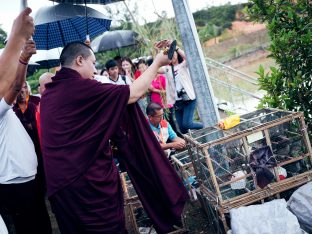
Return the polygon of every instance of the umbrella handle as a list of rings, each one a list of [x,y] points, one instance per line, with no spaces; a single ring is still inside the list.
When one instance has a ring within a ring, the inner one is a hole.
[[[27,0],[21,0],[21,5],[20,3],[21,11],[22,11],[26,8],[28,7],[28,3]]]
[[[90,46],[91,42],[89,34],[87,34],[86,37],[85,44],[89,46]]]
[[[28,3],[27,0],[21,0],[21,11],[22,11],[26,8],[28,7]],[[33,40],[33,38],[31,35],[30,40]]]

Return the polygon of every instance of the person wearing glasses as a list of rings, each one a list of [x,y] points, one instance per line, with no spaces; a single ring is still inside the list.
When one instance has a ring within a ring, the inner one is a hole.
[[[169,158],[172,149],[173,150],[181,150],[185,148],[186,144],[185,145],[185,140],[177,136],[177,135],[173,130],[170,124],[163,118],[164,116],[164,111],[162,107],[157,103],[152,102],[150,103],[149,103],[146,109],[146,113],[148,117],[149,124],[157,139],[165,153]]]

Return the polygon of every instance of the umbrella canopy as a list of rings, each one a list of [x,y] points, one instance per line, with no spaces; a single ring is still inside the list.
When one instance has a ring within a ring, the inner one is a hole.
[[[96,38],[91,42],[91,46],[94,52],[102,52],[110,50],[117,49],[138,44],[138,42],[137,38],[138,34],[136,32],[129,30],[115,30],[117,31],[112,31],[106,32]]]
[[[51,1],[60,3],[64,3],[79,4],[100,4],[104,5],[114,3],[114,2],[125,1],[123,0],[49,0]]]
[[[110,29],[111,20],[106,18],[103,14],[91,8],[83,6],[67,4],[64,3],[53,6],[43,7],[38,10],[34,18],[35,22],[35,32],[33,39],[36,43],[36,49],[47,50],[59,47],[63,47],[67,44],[74,41],[79,41],[84,42],[86,39],[86,35],[89,35],[91,39]]]
[[[59,47],[61,48],[56,48],[49,50],[37,50],[37,53],[32,56],[30,60],[30,62],[38,64],[37,69],[44,69],[42,68],[48,69],[59,66],[60,64],[60,55],[63,48]]]

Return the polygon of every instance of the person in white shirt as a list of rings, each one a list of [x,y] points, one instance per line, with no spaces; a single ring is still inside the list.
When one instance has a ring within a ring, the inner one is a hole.
[[[31,9],[27,7],[24,9],[14,21],[10,35],[8,39],[5,47],[0,57],[0,98],[4,96],[4,94],[10,89],[15,77],[11,75],[16,73],[17,67],[17,62],[19,58],[21,50],[24,44],[31,36],[34,32],[34,25],[33,18],[29,14],[31,13]]]
[[[105,66],[109,76],[95,76],[95,79],[102,83],[107,83],[119,85],[129,85],[132,83],[128,76],[121,75],[119,74],[119,70],[117,62],[114,60],[110,60],[106,62]]]
[[[33,143],[25,129],[18,118],[12,110],[12,105],[20,91],[25,80],[28,62],[32,54],[36,53],[35,43],[29,39],[25,45],[20,56],[18,64],[17,69],[11,76],[16,76],[14,82],[4,96],[0,96],[0,215],[8,214],[11,215],[15,228],[17,234],[40,234],[44,233],[48,234],[52,233],[51,225],[44,198],[41,194],[36,178],[37,170],[37,157]]]

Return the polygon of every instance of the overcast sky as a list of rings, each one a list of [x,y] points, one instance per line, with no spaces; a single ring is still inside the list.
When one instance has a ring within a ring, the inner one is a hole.
[[[153,21],[157,19],[155,11],[160,15],[165,10],[170,18],[174,16],[172,4],[170,0],[125,0],[130,9],[135,5],[132,3],[136,2],[138,7],[138,13],[137,20],[142,22],[142,18],[148,21]],[[5,1],[1,0],[2,5],[0,9],[0,23],[2,27],[6,32],[10,31],[14,18],[17,16],[20,10],[20,0],[13,0]],[[245,2],[249,0],[188,0],[192,12],[208,7],[215,5],[222,5],[230,2],[234,4]],[[53,4],[51,1],[45,0],[28,0],[28,6],[32,8],[34,12],[39,8],[43,6],[47,6]],[[109,5],[113,8],[123,6],[123,3],[120,2]],[[88,5],[100,11],[103,11],[103,6],[95,5]]]

